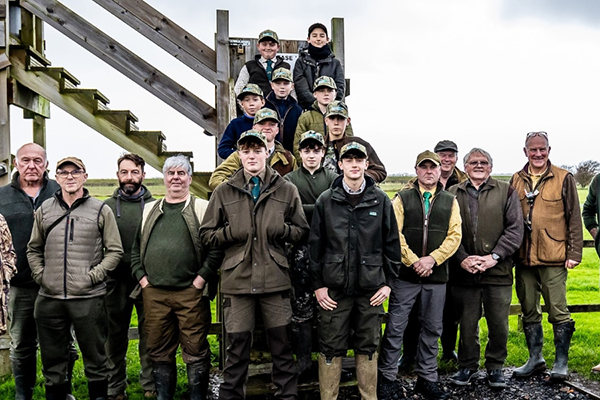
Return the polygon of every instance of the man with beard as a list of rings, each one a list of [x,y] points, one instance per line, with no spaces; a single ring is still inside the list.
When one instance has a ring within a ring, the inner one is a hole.
[[[126,398],[125,391],[127,386],[126,363],[126,355],[128,347],[128,334],[133,306],[135,306],[138,319],[139,344],[138,346],[141,366],[139,382],[147,397],[153,396],[155,388],[152,378],[152,366],[147,355],[146,338],[145,330],[141,328],[145,319],[141,295],[131,298],[130,294],[137,284],[131,273],[131,250],[136,230],[142,218],[142,212],[145,204],[155,200],[150,192],[142,183],[145,177],[144,167],[145,163],[144,159],[136,154],[125,154],[117,160],[118,170],[116,174],[119,182],[119,188],[115,190],[111,198],[105,201],[115,215],[124,251],[124,255],[116,269],[109,273],[107,283],[106,305],[108,317],[108,336],[106,344],[106,350],[110,370],[108,388],[108,400],[121,400]]]

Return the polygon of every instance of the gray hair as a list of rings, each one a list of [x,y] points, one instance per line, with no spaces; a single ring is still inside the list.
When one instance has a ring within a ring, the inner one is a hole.
[[[493,166],[493,160],[490,154],[486,151],[480,148],[473,148],[467,153],[466,154],[463,159],[463,162],[465,166],[468,164],[470,157],[474,154],[480,154],[487,158],[487,159],[490,164],[490,166]]]
[[[16,155],[17,160],[20,152],[25,148],[29,146],[33,147],[37,150],[43,153],[44,161],[47,161],[47,153],[45,148],[40,145],[36,143],[30,142],[32,143],[27,143],[23,145],[17,150]]]
[[[165,175],[167,171],[174,168],[182,168],[187,170],[188,175],[192,176],[192,168],[189,159],[185,156],[180,154],[167,158],[163,166],[162,171]]]

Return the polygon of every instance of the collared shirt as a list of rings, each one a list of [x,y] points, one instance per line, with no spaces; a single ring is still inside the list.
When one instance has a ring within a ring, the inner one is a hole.
[[[344,179],[342,179],[342,182],[343,188],[345,191],[347,193],[351,195],[356,195],[361,194],[364,190],[366,186],[366,181],[364,178],[361,185],[358,190],[354,190],[348,186]]]
[[[243,172],[244,174],[244,178],[245,182],[249,189],[250,190],[251,190],[254,184],[250,181],[254,175],[249,174],[249,173],[244,170]],[[265,168],[257,175],[256,175],[259,179],[260,180],[260,184],[263,185],[265,184],[266,168]]]
[[[460,245],[462,232],[461,229],[461,219],[459,206],[455,197],[452,204],[452,207],[447,236],[439,247],[430,253],[429,256],[433,257],[437,265],[441,264],[451,257],[456,251]],[[402,232],[404,221],[404,208],[400,197],[396,196],[392,202],[398,225],[400,235],[400,239],[402,258],[402,263],[407,266],[412,266],[420,258],[410,249]],[[419,186],[421,194],[428,190],[433,196],[437,189],[425,190]]]
[[[527,171],[532,181],[532,187],[535,188],[541,177],[547,172],[547,167],[545,170],[538,174],[535,174],[531,172],[531,168],[529,166]]]

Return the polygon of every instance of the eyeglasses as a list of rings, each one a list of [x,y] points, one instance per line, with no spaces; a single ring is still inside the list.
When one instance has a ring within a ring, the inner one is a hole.
[[[69,175],[75,179],[79,178],[81,176],[86,172],[82,170],[65,171],[61,170],[60,170],[56,172],[56,174],[59,178],[66,179]]]
[[[539,131],[537,132],[531,132],[527,133],[526,138],[528,139],[532,137],[538,136],[542,136],[547,139],[548,139],[548,135],[547,132],[543,131]]]
[[[471,161],[467,164],[473,167],[480,165],[483,167],[485,167],[489,166],[490,163],[487,161]]]

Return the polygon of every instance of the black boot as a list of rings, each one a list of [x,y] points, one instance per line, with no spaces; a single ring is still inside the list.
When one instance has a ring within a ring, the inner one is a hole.
[[[190,393],[190,400],[203,400],[207,399],[210,367],[210,356],[207,360],[187,364],[187,374]]]
[[[312,320],[299,323],[292,323],[293,342],[294,354],[296,354],[298,378],[299,382],[306,382],[315,377],[312,368],[313,365],[311,356],[312,354]]]
[[[69,358],[67,376],[68,385],[67,390],[67,394],[71,395],[72,391],[72,376],[75,362],[79,357],[77,351],[73,348],[69,350]],[[74,396],[70,396],[71,399],[74,399]]]
[[[515,368],[513,372],[513,377],[518,378],[525,378],[537,373],[542,372],[546,370],[546,364],[542,355],[543,339],[543,328],[541,323],[528,323],[523,325],[529,353],[529,358],[526,364],[518,368]]]
[[[174,396],[177,378],[176,364],[154,364],[153,369],[153,376],[157,393],[157,400],[172,400]]]
[[[23,359],[12,359],[11,362],[15,383],[15,400],[32,400],[33,391],[36,381],[36,355]]]
[[[105,380],[93,381],[88,381],[88,389],[90,400],[106,400],[107,396],[108,385],[108,381],[106,378]]]
[[[245,398],[245,385],[250,359],[250,353],[252,338],[251,332],[241,332],[237,333],[227,333],[227,338],[228,342],[225,365],[223,372],[223,383],[221,383],[219,390],[219,398],[227,399],[232,398]]]
[[[64,383],[59,385],[45,385],[46,393],[46,400],[65,400],[67,396],[68,392],[68,383]]]
[[[553,325],[555,350],[555,362],[552,370],[550,374],[550,378],[556,380],[566,380],[568,377],[568,356],[571,338],[575,330],[575,321],[572,320],[565,323]]]
[[[275,396],[278,399],[297,399],[297,381],[296,366],[293,357],[292,349],[288,334],[289,330],[289,326],[278,327],[267,329],[267,340],[271,353],[273,365],[272,376],[273,382],[277,389]]]

